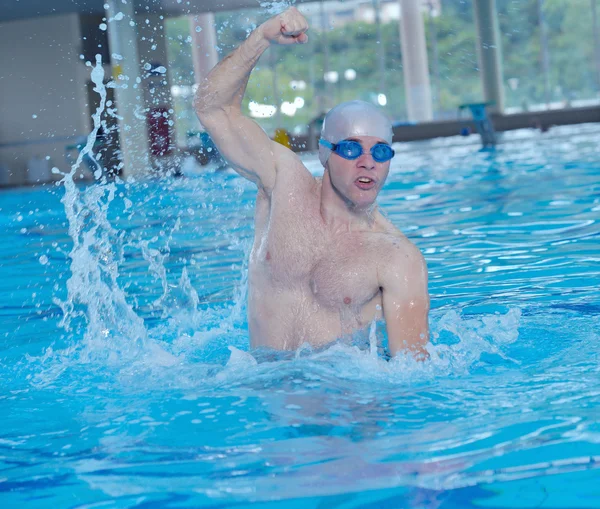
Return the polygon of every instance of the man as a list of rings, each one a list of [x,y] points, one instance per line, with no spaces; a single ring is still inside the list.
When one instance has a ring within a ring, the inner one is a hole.
[[[386,179],[394,152],[391,148],[392,134],[390,121],[374,106],[362,101],[344,103],[331,110],[325,118],[318,154],[325,170],[322,179],[315,179],[295,153],[270,139],[254,121],[242,115],[241,103],[250,74],[262,53],[272,44],[306,43],[308,25],[301,13],[293,7],[261,24],[241,45],[214,68],[199,88],[195,100],[195,108],[201,122],[211,135],[221,153],[239,174],[256,184],[255,238],[249,265],[249,293],[248,312],[251,346],[293,350],[306,342],[317,347],[367,329],[372,320],[385,318],[391,356],[407,349],[419,357],[426,356],[429,302],[426,265],[420,251],[377,210],[375,200]]]

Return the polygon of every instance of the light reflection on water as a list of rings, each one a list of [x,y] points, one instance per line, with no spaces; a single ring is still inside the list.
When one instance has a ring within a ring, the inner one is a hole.
[[[396,146],[398,155],[380,200],[384,212],[423,250],[429,266],[434,345],[429,363],[400,357],[390,362],[342,344],[316,353],[306,348],[295,354],[249,353],[244,310],[245,259],[252,237],[252,188],[230,173],[199,172],[184,178],[115,187],[115,198],[100,193],[97,215],[82,210],[85,251],[77,255],[83,275],[99,270],[97,282],[76,287],[83,297],[67,292],[72,247],[59,188],[4,191],[0,197],[0,228],[5,240],[0,255],[3,326],[0,330],[0,411],[5,417],[0,435],[0,490],[9,507],[35,500],[36,507],[79,506],[100,502],[114,508],[152,503],[185,507],[245,501],[278,501],[286,508],[296,497],[301,507],[338,504],[353,507],[371,503],[378,507],[469,507],[485,500],[485,505],[589,507],[599,478],[600,446],[599,318],[600,256],[598,214],[600,203],[598,126],[553,129],[545,134],[523,131],[508,134],[497,154],[482,153],[468,140],[457,139]],[[66,302],[71,306],[69,332],[57,326]],[[99,190],[80,188],[82,200]],[[104,308],[91,309],[94,299],[104,299]],[[115,299],[119,291],[126,297],[126,309]],[[308,167],[317,172],[316,159],[307,156]],[[117,269],[116,284],[106,275]]]

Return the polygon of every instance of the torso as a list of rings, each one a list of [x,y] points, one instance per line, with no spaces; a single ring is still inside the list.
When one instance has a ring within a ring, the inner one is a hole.
[[[381,317],[382,296],[378,280],[376,260],[381,257],[381,249],[390,236],[390,224],[377,213],[372,227],[365,231],[334,230],[323,221],[320,210],[320,184],[303,165],[291,171],[281,172],[270,197],[258,192],[255,220],[255,238],[249,266],[249,294],[248,315],[252,347],[264,346],[279,349],[295,349],[305,342],[315,346],[321,346],[342,337],[366,330],[371,321]]]

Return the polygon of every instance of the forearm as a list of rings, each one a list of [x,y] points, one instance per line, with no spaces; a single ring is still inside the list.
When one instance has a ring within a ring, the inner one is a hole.
[[[388,343],[391,356],[395,356],[397,353],[404,352],[408,352],[414,355],[419,360],[424,360],[428,358],[427,346],[429,342],[429,332],[427,326],[419,329],[406,330],[400,333],[395,330],[392,336],[388,331]]]
[[[429,295],[414,295],[411,300],[401,297],[394,299],[385,299],[384,293],[384,316],[386,323],[390,353],[393,356],[400,352],[410,352],[421,360],[427,358],[427,345],[429,341]]]
[[[197,114],[201,116],[217,109],[241,108],[241,103],[249,77],[259,58],[269,46],[269,42],[263,36],[260,27],[251,33],[249,37],[235,50],[218,64],[213,69],[199,87],[196,93],[194,104]]]

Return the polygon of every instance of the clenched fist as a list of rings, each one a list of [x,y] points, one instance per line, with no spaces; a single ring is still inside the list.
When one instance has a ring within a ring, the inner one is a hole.
[[[265,39],[271,43],[286,45],[285,44],[305,43],[309,40],[306,32],[308,29],[308,24],[304,16],[294,7],[290,7],[289,9],[271,18],[262,24],[259,29]]]

